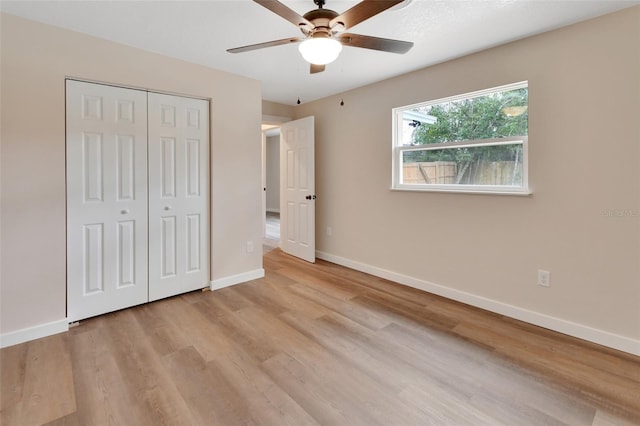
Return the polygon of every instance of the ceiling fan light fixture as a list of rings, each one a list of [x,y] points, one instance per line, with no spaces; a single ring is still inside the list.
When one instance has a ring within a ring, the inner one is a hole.
[[[303,58],[310,63],[309,74],[315,74],[325,71],[325,66],[337,59],[341,52],[343,46],[362,48],[399,54],[406,53],[414,44],[410,42],[343,32],[395,6],[402,5],[406,6],[413,0],[361,0],[348,10],[341,14],[333,10],[324,8],[325,0],[313,0],[318,7],[302,15],[277,0],[252,0],[293,24],[302,32],[303,37],[292,37],[228,49],[229,53],[240,53],[269,47],[299,43],[299,50]]]
[[[299,51],[304,59],[311,64],[320,65],[326,65],[336,60],[342,49],[342,44],[336,40],[328,37],[315,37],[304,40],[299,46]]]

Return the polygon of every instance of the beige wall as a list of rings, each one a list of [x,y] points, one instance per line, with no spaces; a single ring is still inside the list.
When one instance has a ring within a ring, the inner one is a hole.
[[[1,241],[1,334],[64,319],[66,298],[65,249],[65,75],[74,77],[212,99],[211,117],[212,229],[212,278],[217,279],[262,269],[261,250],[246,254],[246,241],[253,240],[259,248],[262,228],[261,215],[260,159],[261,88],[259,82],[76,33],[2,14],[1,19],[1,136],[2,196]]]
[[[280,119],[273,122],[269,118],[291,118],[294,113],[294,107],[273,102],[262,100],[262,110],[263,118],[268,118],[265,120],[265,124],[281,124]]]
[[[539,318],[549,316],[579,327],[618,336],[640,351],[640,136],[640,6],[618,13],[492,49],[295,108],[295,117],[316,116],[317,250],[371,267],[393,272],[510,306],[521,312],[532,312]],[[391,108],[525,80],[529,80],[529,140],[531,197],[401,192],[391,191]],[[538,268],[551,271],[551,288],[536,286]],[[609,217],[608,211],[626,211],[622,217]],[[333,227],[331,238],[324,233],[327,226]],[[346,105],[338,106],[342,97]]]

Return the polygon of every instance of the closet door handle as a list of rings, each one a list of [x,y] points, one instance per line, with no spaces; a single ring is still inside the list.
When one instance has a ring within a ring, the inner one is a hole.
[[[164,210],[167,211],[171,210],[171,206],[168,206],[168,205],[164,207]]]
[[[129,210],[128,209],[124,209],[119,212],[123,215],[130,213],[129,212]]]

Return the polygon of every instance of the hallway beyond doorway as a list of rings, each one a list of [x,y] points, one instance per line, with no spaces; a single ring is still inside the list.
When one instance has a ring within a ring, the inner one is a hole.
[[[265,253],[275,248],[278,248],[280,243],[280,214],[276,212],[266,212],[266,222],[265,235],[263,241],[264,249],[264,253]]]

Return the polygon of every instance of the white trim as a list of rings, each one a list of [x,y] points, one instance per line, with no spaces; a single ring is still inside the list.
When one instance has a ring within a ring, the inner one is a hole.
[[[215,279],[210,282],[210,288],[212,291],[215,290],[238,284],[261,278],[265,276],[265,271],[262,267],[261,269],[259,269],[243,273],[226,277]]]
[[[48,323],[38,325],[0,335],[0,348],[7,347],[37,339],[68,331],[69,327],[68,318]],[[260,278],[265,277],[265,272],[262,268],[256,270],[217,279],[210,282],[210,289],[215,290]]]
[[[509,84],[480,90],[451,96],[417,103],[409,105],[393,108],[394,112],[398,111],[414,109],[420,107],[432,106],[439,104],[475,98],[488,95],[499,92],[504,92],[524,88],[528,88],[528,80]]]
[[[30,327],[0,335],[0,348],[3,348],[41,338],[68,331],[69,327],[67,318],[64,319]]]
[[[500,190],[484,189],[488,186],[484,186],[456,185],[455,189],[452,185],[448,186],[444,185],[433,185],[429,186],[423,185],[404,185],[396,187],[390,187],[391,191],[417,192],[452,193],[477,194],[490,195],[505,195],[528,196],[533,195],[533,190],[524,188],[524,189],[519,188],[510,190],[511,187],[501,186],[496,186],[492,188],[500,188]]]
[[[402,152],[411,151],[422,151],[439,150],[461,148],[468,148],[494,146],[512,145],[525,144],[528,140],[528,136],[524,135],[525,136],[511,136],[502,138],[482,139],[458,141],[447,142],[418,145],[404,145],[395,147]]]
[[[272,213],[276,213],[280,214],[280,209],[278,208],[268,208],[267,207],[266,212]]]
[[[262,189],[261,194],[261,208],[264,213],[262,216],[262,235],[264,236],[266,233],[266,212],[268,212],[267,205],[267,196],[266,157],[266,152],[267,148],[266,143],[267,137],[265,131],[263,131],[261,137],[261,185]]]
[[[317,250],[316,254],[317,258],[402,284],[496,313],[568,335],[635,355],[640,356],[640,341],[587,326],[508,304],[426,281],[323,252]]]
[[[204,97],[173,92],[167,91],[157,90],[146,87],[134,86],[125,84],[109,82],[100,80],[95,80],[83,78],[84,77],[65,76],[65,80],[71,80],[81,82],[101,85],[134,90],[146,92],[150,92],[154,93],[188,98],[193,99],[208,101],[210,105],[212,98],[208,97]]]

